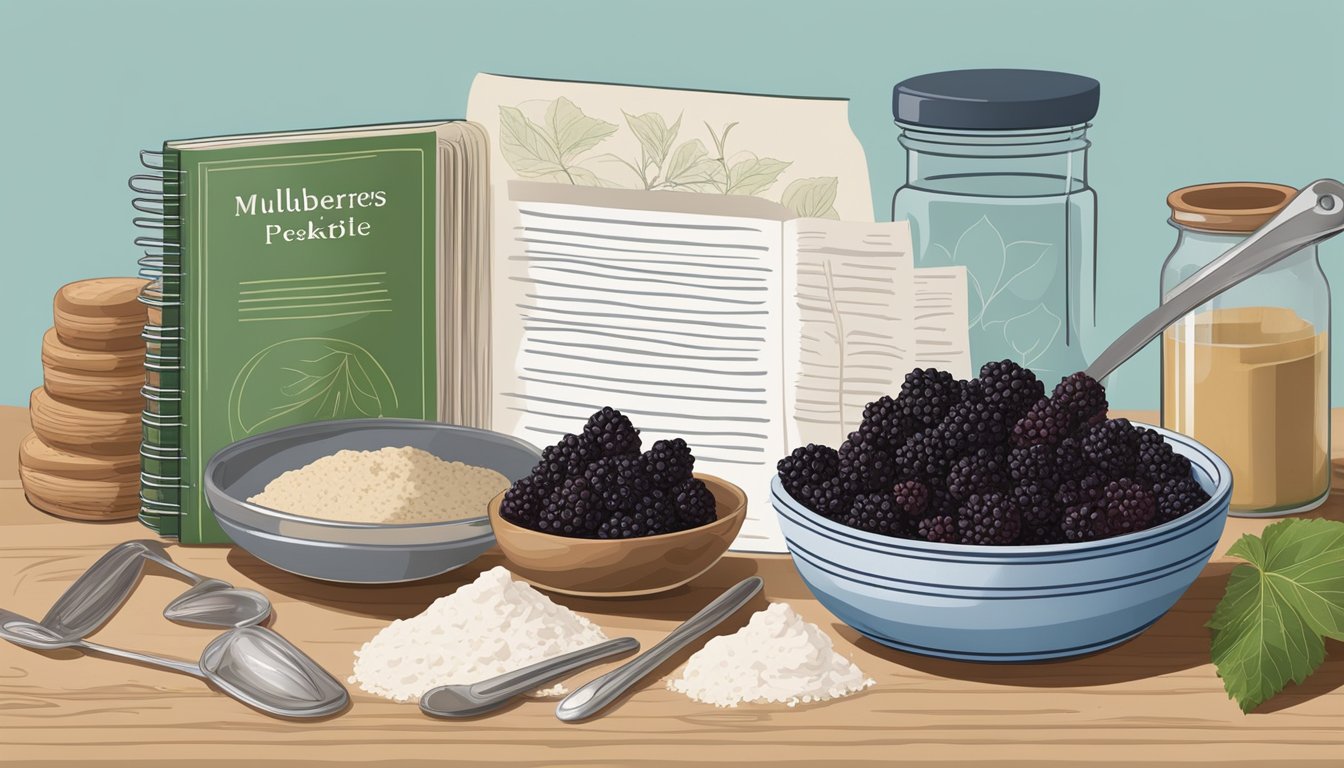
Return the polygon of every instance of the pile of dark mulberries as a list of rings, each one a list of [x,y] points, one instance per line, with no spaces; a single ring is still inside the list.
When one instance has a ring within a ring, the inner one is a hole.
[[[1006,360],[985,364],[977,378],[965,382],[937,369],[915,369],[908,374],[897,397],[883,397],[867,405],[860,425],[838,449],[811,443],[777,462],[784,490],[814,511],[849,526],[878,534],[939,542],[985,545],[1030,545],[1088,541],[1142,530],[1178,517],[1202,505],[1209,497],[1192,477],[1189,461],[1174,452],[1158,432],[1106,417],[1108,405],[1103,385],[1081,372],[1063,378],[1048,397],[1033,372]]]
[[[703,481],[693,477],[694,456],[683,439],[659,440],[642,454],[640,433],[620,411],[607,407],[591,415],[579,435],[569,434],[543,450],[541,459],[528,476],[513,484],[501,501],[500,514],[505,520],[533,530],[571,537],[617,539],[669,533],[708,524],[716,519],[715,500]]]

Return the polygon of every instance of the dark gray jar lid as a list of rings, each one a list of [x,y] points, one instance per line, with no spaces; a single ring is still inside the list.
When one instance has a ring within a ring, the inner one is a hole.
[[[931,73],[912,77],[896,85],[893,94],[893,113],[897,122],[925,127],[972,130],[1021,130],[1085,124],[1095,116],[1098,108],[1100,83],[1091,77],[1052,71],[1017,69],[970,69]]]

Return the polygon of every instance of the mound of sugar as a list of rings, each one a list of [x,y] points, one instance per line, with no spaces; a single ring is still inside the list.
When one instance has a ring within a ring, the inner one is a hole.
[[[668,687],[697,701],[723,707],[734,707],[743,702],[754,703],[784,702],[788,706],[843,697],[875,684],[850,661],[835,652],[830,638],[815,625],[805,621],[786,603],[772,603],[768,608],[753,615],[746,626],[734,634],[713,638],[688,660],[681,675],[669,681]]]
[[[448,596],[439,598],[417,617],[392,622],[356,652],[353,673],[349,680],[365,691],[398,701],[417,701],[428,690],[446,684],[471,684],[608,639],[594,623],[555,603],[525,583],[514,581],[507,569],[497,566]],[[555,695],[565,691],[560,685],[536,695]]]

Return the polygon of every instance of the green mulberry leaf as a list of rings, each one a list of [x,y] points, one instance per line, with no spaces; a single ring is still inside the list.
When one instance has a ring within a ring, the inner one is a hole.
[[[1283,689],[1289,682],[1300,683],[1320,666],[1325,656],[1323,635],[1341,639],[1344,620],[1344,523],[1321,519],[1283,521],[1267,527],[1260,537],[1247,535],[1236,541],[1227,554],[1248,561],[1232,570],[1225,594],[1207,625],[1212,630],[1211,657],[1230,697],[1236,700],[1243,711],[1248,713]]]

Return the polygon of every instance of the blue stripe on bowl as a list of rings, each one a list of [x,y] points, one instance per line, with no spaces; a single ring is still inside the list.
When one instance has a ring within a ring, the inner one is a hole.
[[[834,577],[880,590],[918,595],[928,595],[958,599],[991,600],[1029,600],[1103,593],[1159,580],[1185,569],[1195,562],[1202,564],[1207,561],[1216,546],[1216,542],[1181,560],[1140,574],[1133,574],[1125,578],[1093,582],[1024,588],[990,587],[981,586],[967,587],[902,580],[856,570],[814,553],[791,541],[787,545],[792,554],[806,561],[817,569]],[[919,589],[904,589],[890,584],[908,585]],[[1093,589],[1076,589],[1084,586],[1098,586]],[[877,583],[866,579],[878,579],[886,583]],[[1133,578],[1142,575],[1149,576],[1141,579]],[[987,594],[998,591],[1006,594]]]
[[[845,546],[885,555],[896,554],[906,559],[945,562],[995,564],[1007,559],[1054,563],[1085,561],[1151,548],[1183,537],[1221,519],[1223,510],[1211,500],[1204,506],[1176,520],[1148,530],[1113,538],[1127,540],[1115,545],[1074,552],[1083,544],[1062,544],[1027,547],[998,547],[942,544],[919,546],[917,540],[895,538],[865,532],[827,519],[800,504],[784,491],[777,475],[772,481],[772,499],[777,513],[794,524]],[[1142,537],[1152,531],[1161,535]],[[1034,550],[1026,553],[1015,550]],[[1129,537],[1141,536],[1136,540]]]
[[[1161,619],[1158,617],[1130,631],[1112,638],[1079,646],[1034,651],[1029,653],[1007,652],[974,652],[954,651],[907,643],[879,636],[854,628],[862,635],[877,643],[900,650],[920,655],[966,661],[1009,662],[1019,661],[1024,662],[1039,661],[1076,656],[1099,651],[1118,645],[1136,636]]]

